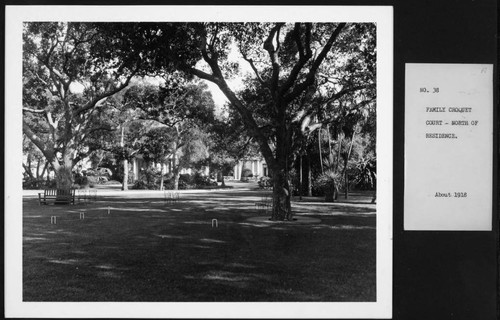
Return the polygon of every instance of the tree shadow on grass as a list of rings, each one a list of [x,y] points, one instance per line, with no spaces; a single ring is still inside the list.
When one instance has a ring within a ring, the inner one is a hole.
[[[103,197],[98,202],[84,206],[40,207],[25,202],[23,228],[23,292],[25,301],[375,301],[375,214],[358,207],[339,208],[345,211],[333,214],[327,211],[334,206],[316,206],[307,214],[320,218],[322,222],[306,225],[289,223],[271,224],[250,222],[246,219],[261,213],[254,207],[255,192],[240,192],[243,196],[219,195],[211,197],[192,195],[175,203],[165,203],[162,198],[123,197]],[[58,225],[50,225],[49,215],[58,215]],[[211,219],[218,219],[218,227],[212,227]],[[81,211],[85,212],[85,219],[78,219]]]

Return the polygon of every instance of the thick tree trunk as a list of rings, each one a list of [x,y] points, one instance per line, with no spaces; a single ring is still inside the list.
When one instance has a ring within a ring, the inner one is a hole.
[[[271,220],[283,221],[284,220],[292,220],[291,201],[291,192],[289,184],[286,178],[286,173],[284,167],[283,169],[275,168],[273,171],[273,206]]]
[[[292,190],[289,178],[289,168],[288,163],[292,163],[290,155],[291,140],[290,133],[286,125],[284,114],[281,118],[283,122],[277,127],[275,156],[276,157],[265,161],[272,166],[270,166],[273,174],[272,178],[273,184],[273,205],[271,219],[280,221],[287,220],[292,220],[291,200]]]
[[[58,164],[56,159],[52,164],[55,171],[55,177],[57,189],[68,190],[72,188],[73,182],[72,167],[73,165],[71,160],[65,159],[62,164]]]
[[[128,165],[128,161],[129,160],[125,159],[123,161],[123,169],[124,171],[122,185],[122,189],[123,191],[127,191],[128,189],[128,176],[129,170]]]

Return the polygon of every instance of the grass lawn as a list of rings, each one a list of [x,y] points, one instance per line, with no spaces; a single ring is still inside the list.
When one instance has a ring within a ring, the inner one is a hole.
[[[23,301],[284,301],[376,301],[375,259],[376,255],[375,205],[369,204],[369,194],[354,197],[347,203],[326,204],[316,199],[306,199],[294,202],[294,213],[320,219],[320,222],[307,224],[250,222],[248,218],[266,214],[255,208],[254,203],[260,199],[262,192],[236,189],[212,192],[182,193],[178,203],[165,204],[160,193],[128,193],[109,195],[101,194],[98,201],[92,204],[67,206],[40,206],[35,198],[23,198]],[[212,228],[211,219],[218,219],[219,228]],[[49,224],[52,215],[58,216],[56,225]],[[85,212],[85,219],[80,220],[80,212]],[[106,213],[111,206],[111,214]]]

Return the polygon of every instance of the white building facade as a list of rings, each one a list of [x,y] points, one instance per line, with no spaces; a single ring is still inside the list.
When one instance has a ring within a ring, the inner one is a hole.
[[[269,170],[266,163],[264,159],[254,158],[252,159],[246,159],[238,161],[235,165],[233,169],[233,176],[228,178],[236,180],[240,180],[243,169],[247,169],[251,170],[254,179],[258,179],[264,176],[269,176]]]

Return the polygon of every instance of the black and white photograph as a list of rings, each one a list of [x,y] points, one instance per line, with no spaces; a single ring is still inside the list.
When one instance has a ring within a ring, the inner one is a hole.
[[[6,8],[6,100],[7,129],[6,179],[12,185],[6,189],[6,255],[13,258],[6,261],[7,305],[11,315],[25,317],[264,317],[369,318],[392,316],[392,7],[197,6],[82,7],[76,6],[10,6]]]

